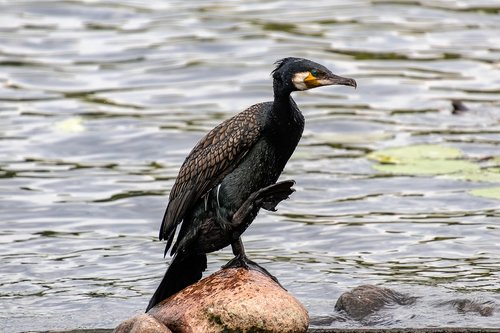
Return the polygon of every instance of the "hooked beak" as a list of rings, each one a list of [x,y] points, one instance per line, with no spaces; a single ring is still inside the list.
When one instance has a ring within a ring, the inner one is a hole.
[[[347,78],[336,75],[332,73],[328,73],[323,77],[317,79],[319,86],[334,85],[341,85],[350,86],[356,88],[357,88],[357,84],[355,80],[351,78]]]
[[[307,88],[308,89],[322,86],[333,85],[342,85],[351,86],[357,89],[357,84],[354,79],[342,77],[334,74],[330,72],[325,73],[318,77],[314,77],[310,72],[307,76],[303,81]],[[303,90],[305,89],[300,89]]]

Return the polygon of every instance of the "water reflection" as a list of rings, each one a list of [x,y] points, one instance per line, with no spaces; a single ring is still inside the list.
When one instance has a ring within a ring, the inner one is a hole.
[[[316,59],[343,75],[356,78],[359,86],[356,91],[341,87],[298,93],[295,97],[306,117],[305,135],[282,177],[296,179],[297,192],[274,213],[263,213],[244,235],[250,256],[264,265],[309,308],[314,324],[353,327],[362,325],[333,314],[334,303],[341,293],[359,284],[383,284],[419,297],[423,302],[405,309],[387,309],[376,325],[389,327],[442,326],[500,327],[498,316],[486,317],[458,311],[462,303],[451,302],[462,296],[499,305],[500,213],[498,200],[470,196],[471,190],[491,186],[493,182],[435,176],[390,175],[375,170],[365,154],[382,148],[423,143],[445,144],[460,149],[468,160],[493,159],[480,165],[496,173],[500,128],[499,69],[499,5],[494,1],[424,1],[417,3],[394,1],[320,1],[299,3],[287,1],[208,2],[103,0],[99,1],[21,1],[0,3],[0,188],[0,257],[2,262],[0,330],[9,332],[80,327],[114,327],[120,320],[142,310],[164,271],[163,245],[155,240],[166,200],[180,164],[194,143],[215,124],[252,104],[272,98],[270,74],[274,60],[291,55]],[[210,255],[209,266],[212,271],[231,258],[228,250]],[[463,100],[470,111],[453,116],[451,100]],[[429,304],[448,302],[438,317]]]

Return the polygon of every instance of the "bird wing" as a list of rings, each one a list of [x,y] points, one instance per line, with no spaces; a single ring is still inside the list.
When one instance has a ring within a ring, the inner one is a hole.
[[[257,120],[257,113],[261,108],[257,104],[225,121],[213,129],[204,137],[200,140],[187,157],[180,170],[170,194],[168,205],[163,218],[159,236],[160,240],[168,238],[165,253],[172,243],[176,228],[183,219],[188,210],[192,208],[196,202],[210,190],[221,182],[225,176],[231,173],[260,137],[262,129]]]

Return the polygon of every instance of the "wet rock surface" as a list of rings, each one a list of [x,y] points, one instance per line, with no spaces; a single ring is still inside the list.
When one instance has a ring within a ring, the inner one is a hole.
[[[388,318],[404,308],[414,316],[419,316],[418,306],[429,307],[437,316],[452,312],[467,315],[489,317],[497,315],[499,306],[492,300],[456,298],[436,303],[429,302],[422,298],[388,288],[372,285],[362,285],[342,294],[337,301],[334,311],[328,316],[314,318],[310,321],[313,328],[307,330],[309,318],[306,310],[297,300],[267,276],[256,271],[239,268],[231,268],[222,270],[187,288],[151,309],[149,313],[134,317],[122,323],[114,332],[120,333],[179,332],[302,332],[325,333],[334,332],[338,333],[347,332],[357,333],[368,332],[412,333],[457,332],[498,332],[498,328],[457,327],[399,328],[383,328],[379,326]],[[341,322],[349,322],[375,328],[334,328]]]
[[[450,316],[457,313],[471,318],[475,316],[490,317],[496,315],[499,307],[493,300],[483,299],[454,298],[437,302],[430,302],[424,297],[420,297],[407,293],[403,293],[388,288],[372,285],[361,285],[341,295],[337,301],[335,307],[336,312],[329,316],[311,319],[311,325],[315,327],[336,326],[336,323],[353,321],[365,326],[376,326],[385,325],[389,322],[399,321],[401,325],[405,325],[404,318],[418,318],[414,322],[424,326],[427,324],[418,320],[421,315],[421,311],[429,309],[437,316]],[[443,329],[443,332],[461,332],[462,328]],[[465,332],[471,328],[464,328]],[[423,332],[427,330],[422,328]]]
[[[451,307],[455,309],[460,313],[475,313],[487,317],[492,316],[495,312],[496,307],[494,303],[490,301],[482,301],[467,299],[454,299],[448,301],[442,302],[437,304],[437,306],[447,306]]]
[[[380,310],[385,306],[392,305],[408,305],[412,304],[416,301],[416,297],[401,293],[388,288],[385,288],[373,285],[363,285],[355,288],[351,291],[343,293],[339,298],[335,306],[335,310],[345,312],[350,317],[356,320],[361,320],[370,315]]]

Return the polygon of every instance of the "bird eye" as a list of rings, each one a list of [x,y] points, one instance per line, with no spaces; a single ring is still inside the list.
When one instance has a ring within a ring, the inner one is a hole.
[[[315,69],[314,69],[310,71],[311,75],[315,77],[317,77],[318,73],[319,72]]]

